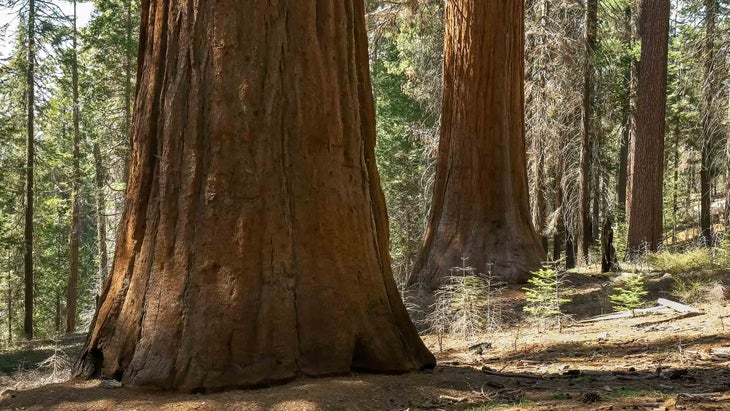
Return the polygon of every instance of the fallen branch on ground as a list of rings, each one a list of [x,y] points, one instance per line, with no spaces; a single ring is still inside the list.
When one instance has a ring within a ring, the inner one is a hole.
[[[700,310],[690,306],[662,298],[657,300],[658,306],[649,308],[632,310],[598,316],[579,321],[579,323],[588,323],[605,321],[619,319],[632,318],[638,316],[650,314],[667,314],[671,312],[678,312],[687,315],[674,317],[663,321],[669,321],[686,318],[693,316],[705,314]]]

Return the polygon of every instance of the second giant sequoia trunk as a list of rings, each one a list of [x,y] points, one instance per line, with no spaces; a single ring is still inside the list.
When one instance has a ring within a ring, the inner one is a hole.
[[[431,289],[438,287],[452,267],[461,265],[462,255],[469,258],[469,264],[484,273],[487,265],[493,263],[493,273],[508,281],[515,282],[526,281],[530,271],[539,268],[544,252],[532,224],[528,203],[523,114],[523,59],[524,15],[523,2],[519,0],[490,1],[472,0],[451,0],[446,3],[444,90],[442,127],[432,213],[423,249],[410,280],[411,284],[419,283]]]
[[[289,380],[299,375],[320,376],[357,371],[402,372],[434,365],[434,360],[411,325],[390,270],[386,213],[374,157],[375,132],[363,0],[280,1],[240,0],[236,1],[148,0],[143,1],[138,91],[132,134],[133,144],[126,212],[121,222],[112,273],[76,372],[82,376],[120,379],[125,385],[198,390],[212,390]]]
[[[636,133],[632,138],[630,146],[631,175],[627,198],[627,213],[629,225],[628,242],[628,252],[644,251],[647,246],[649,251],[656,251],[662,241],[663,231],[663,177],[665,122],[669,24],[670,12],[670,0],[649,1],[644,0],[640,3],[639,18],[639,33],[642,40],[641,58],[638,67],[638,84],[636,122]]]

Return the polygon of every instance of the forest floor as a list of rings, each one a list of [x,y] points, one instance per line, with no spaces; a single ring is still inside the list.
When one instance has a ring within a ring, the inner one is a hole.
[[[452,337],[445,338],[441,353],[436,335],[423,338],[440,361],[433,371],[387,376],[361,374],[320,379],[302,379],[289,384],[258,390],[244,390],[205,395],[152,392],[125,388],[97,381],[52,384],[30,389],[7,390],[0,395],[0,409],[17,410],[339,410],[639,410],[730,410],[730,331],[730,308],[723,302],[698,305],[705,313],[690,318],[676,314],[653,315],[591,323],[566,322],[562,330],[541,330],[533,326],[512,327],[468,342]],[[571,308],[578,318],[601,314],[606,277],[583,276],[574,280],[580,293]],[[476,342],[492,343],[480,354],[468,348]],[[653,297],[662,294],[662,287],[654,286]],[[515,289],[509,298],[519,298],[519,292]],[[10,354],[0,352],[0,362]],[[4,389],[0,378],[0,393]]]

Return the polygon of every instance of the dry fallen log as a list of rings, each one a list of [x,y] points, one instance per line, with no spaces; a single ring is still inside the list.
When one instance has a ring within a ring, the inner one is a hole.
[[[508,373],[495,371],[487,367],[481,367],[481,371],[486,374],[505,378],[511,378],[534,379],[544,379],[545,377],[541,375],[532,374],[524,373]]]
[[[704,313],[698,313],[690,312],[664,319],[655,321],[647,322],[639,324],[632,326],[635,328],[645,328],[654,326],[668,322],[694,317]],[[652,330],[646,329],[643,331],[650,331]]]
[[[643,309],[638,309],[631,311],[624,311],[616,313],[603,315],[594,317],[587,319],[579,321],[581,323],[587,323],[605,321],[616,319],[632,318],[632,317],[649,314],[659,314],[669,312],[665,306],[658,306],[660,307],[655,307]]]
[[[638,316],[650,314],[666,314],[672,311],[681,313],[687,315],[671,318],[663,321],[671,321],[677,319],[687,318],[689,316],[700,315],[704,313],[702,311],[693,307],[670,300],[662,298],[657,300],[658,306],[644,309],[638,309],[631,311],[626,311],[604,315],[594,317],[580,321],[578,323],[588,323],[612,320],[617,319],[632,318]]]
[[[702,311],[693,307],[663,298],[658,298],[657,303],[663,306],[671,308],[681,313],[688,313],[701,314]]]

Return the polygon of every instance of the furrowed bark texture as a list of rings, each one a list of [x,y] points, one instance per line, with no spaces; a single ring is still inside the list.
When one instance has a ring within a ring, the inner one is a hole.
[[[110,278],[76,373],[82,376],[120,379],[124,385],[203,391],[261,385],[289,380],[300,375],[318,376],[346,373],[354,369],[378,372],[404,372],[434,365],[434,358],[422,343],[407,315],[390,270],[386,212],[374,158],[374,111],[368,66],[363,0],[282,1],[238,0],[234,1],[146,0],[143,6],[138,89],[132,135],[133,145],[127,201]]]
[[[441,135],[432,214],[425,238],[425,244],[410,281],[435,290],[453,267],[460,266],[462,256],[469,257],[468,264],[483,273],[490,262],[494,262],[493,273],[510,282],[521,282],[527,279],[530,271],[539,268],[544,252],[532,224],[528,202],[523,115],[523,61],[524,11],[522,1],[449,0],[446,4],[444,91]]]
[[[628,239],[628,252],[634,252],[647,250],[655,251],[662,242],[663,234],[663,182],[666,94],[670,5],[669,0],[653,1],[640,1],[639,20],[639,29],[642,42],[641,59],[638,66],[638,80],[636,133],[631,142],[630,191],[627,198],[629,228]]]

